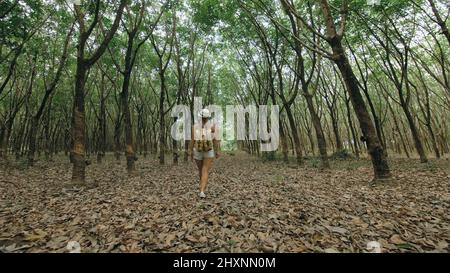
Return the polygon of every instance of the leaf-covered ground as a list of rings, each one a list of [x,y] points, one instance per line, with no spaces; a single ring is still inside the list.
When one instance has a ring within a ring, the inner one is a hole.
[[[450,252],[450,161],[444,159],[423,165],[413,160],[393,159],[391,163],[395,176],[391,182],[369,186],[372,174],[369,161],[334,161],[332,171],[319,171],[309,162],[302,168],[275,162],[266,163],[243,154],[225,156],[214,164],[206,199],[198,199],[197,171],[191,162],[161,167],[156,160],[140,158],[137,163],[138,175],[129,179],[124,169],[124,162],[118,163],[111,158],[100,165],[95,163],[88,167],[88,180],[92,186],[81,188],[67,188],[71,169],[65,157],[51,162],[38,162],[34,168],[11,167],[0,170],[0,252],[68,252],[67,245],[72,241],[81,244],[81,252],[367,252],[367,242],[378,241],[385,252]]]

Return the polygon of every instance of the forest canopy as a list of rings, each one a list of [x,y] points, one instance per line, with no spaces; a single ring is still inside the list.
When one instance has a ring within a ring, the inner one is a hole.
[[[300,166],[305,155],[320,156],[323,167],[329,166],[328,156],[346,151],[357,157],[367,152],[372,160],[375,178],[390,177],[387,157],[391,154],[402,154],[408,157],[418,156],[423,163],[431,156],[438,158],[449,152],[449,57],[448,6],[445,1],[427,0],[332,1],[200,0],[55,1],[9,0],[0,2],[0,62],[0,107],[1,119],[0,156],[6,159],[10,153],[18,159],[26,156],[27,165],[33,165],[37,153],[45,152],[46,157],[65,151],[74,165],[73,179],[83,181],[86,164],[92,154],[100,161],[107,152],[115,152],[117,159],[124,151],[129,171],[133,171],[136,154],[158,154],[161,164],[166,163],[165,155],[170,152],[175,163],[188,145],[170,139],[170,129],[172,124],[171,109],[178,104],[188,105],[193,109],[194,97],[202,97],[206,105],[280,105],[280,151],[285,162],[291,150]],[[243,149],[252,154],[261,154],[256,141],[246,140],[224,144],[228,147]],[[272,158],[274,153],[261,155]]]

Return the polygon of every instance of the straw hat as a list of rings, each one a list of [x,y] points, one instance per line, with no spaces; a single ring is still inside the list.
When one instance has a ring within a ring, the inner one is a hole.
[[[205,108],[206,109],[201,110],[198,115],[199,117],[204,118],[210,118],[211,116],[211,114],[209,110]]]

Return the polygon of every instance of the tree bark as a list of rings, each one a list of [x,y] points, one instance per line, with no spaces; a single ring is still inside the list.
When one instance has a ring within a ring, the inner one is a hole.
[[[132,58],[133,44],[135,33],[130,33],[128,40],[128,45],[125,58],[125,70],[123,74],[124,78],[122,87],[121,100],[124,113],[125,133],[125,147],[126,145],[125,153],[127,164],[127,170],[130,175],[135,171],[135,162],[136,158],[133,140],[132,122],[129,104],[129,88],[133,63],[132,62]]]
[[[367,144],[368,152],[370,154],[374,171],[375,179],[381,179],[390,178],[391,174],[385,153],[380,140],[377,135],[375,128],[358,86],[357,79],[353,71],[340,41],[336,36],[328,40],[333,50],[334,60],[340,71],[347,88],[351,101],[359,122],[363,134]]]
[[[85,183],[85,173],[86,163],[85,158],[86,146],[86,132],[85,111],[85,107],[84,103],[85,99],[84,92],[85,82],[87,70],[87,66],[82,59],[77,62],[76,74],[75,91],[72,122],[72,134],[73,142],[71,152],[71,156],[73,165],[72,176],[72,181],[75,183]]]
[[[414,119],[409,109],[403,100],[401,98],[401,105],[407,119],[408,124],[410,128],[416,150],[418,152],[421,162],[424,163],[428,162],[428,160],[419,134],[418,129],[414,121]]]
[[[105,156],[106,150],[106,103],[105,92],[104,75],[102,75],[102,77],[100,89],[100,108],[98,124],[99,126],[99,137],[98,142],[97,163],[101,163],[104,156]]]
[[[285,127],[281,119],[280,120],[280,137],[282,148],[283,161],[286,163],[288,163],[289,159],[288,158],[288,150],[287,139],[285,129]]]
[[[84,15],[81,10],[79,5],[74,5],[80,30],[79,33],[77,49],[77,62],[75,88],[74,102],[72,118],[72,138],[71,161],[73,163],[72,178],[72,182],[76,184],[80,183],[85,184],[85,176],[86,162],[85,158],[86,150],[86,128],[85,105],[85,89],[86,75],[89,68],[96,63],[103,54],[118,28],[121,20],[124,8],[127,3],[127,0],[121,0],[113,23],[110,29],[106,34],[104,39],[94,52],[91,57],[85,59],[85,49],[87,41],[92,32],[98,23],[99,17],[100,1],[96,0],[94,19],[87,30],[85,27],[85,22]]]
[[[296,161],[298,165],[302,165],[304,164],[301,145],[299,135],[297,129],[296,123],[289,105],[286,108],[286,112],[291,129],[294,146],[296,157]]]
[[[160,148],[159,159],[160,164],[163,165],[165,164],[165,151],[166,147],[165,130],[165,115],[164,110],[165,96],[165,76],[163,72],[161,67],[160,73],[161,87],[160,91],[159,110],[159,121],[160,125],[159,130],[159,144]]]

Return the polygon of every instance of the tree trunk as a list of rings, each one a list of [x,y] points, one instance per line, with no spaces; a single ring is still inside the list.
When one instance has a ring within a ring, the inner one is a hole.
[[[286,163],[288,163],[288,150],[287,139],[285,130],[285,126],[284,126],[282,121],[280,119],[280,135],[282,147],[283,161]]]
[[[333,133],[335,137],[337,151],[339,152],[343,150],[343,146],[340,134],[338,125],[338,121],[335,114],[331,114],[332,124]],[[332,111],[334,111],[333,109]]]
[[[32,122],[30,127],[29,138],[28,157],[28,164],[29,166],[33,166],[34,164],[34,157],[36,150],[36,141],[38,126],[40,118],[41,117],[36,115],[32,118]]]
[[[83,60],[78,60],[76,71],[75,93],[73,110],[72,125],[72,133],[73,141],[71,150],[71,154],[73,166],[72,177],[72,182],[77,183],[85,183],[85,174],[86,162],[85,158],[86,146],[85,148],[86,134],[85,107],[84,102],[85,98],[84,94],[84,90],[87,68]]]
[[[294,143],[294,147],[296,155],[297,164],[299,165],[303,165],[304,164],[302,150],[298,133],[296,125],[290,106],[286,106],[286,111],[288,118],[289,124],[291,128],[292,136]]]
[[[86,75],[89,68],[96,63],[101,56],[102,56],[117,30],[121,20],[124,8],[127,3],[127,0],[121,0],[112,25],[108,32],[105,34],[105,38],[94,52],[90,58],[85,59],[85,52],[86,43],[99,20],[99,16],[95,16],[91,23],[90,29],[86,30],[85,25],[84,15],[81,11],[79,5],[74,5],[79,27],[80,28],[77,47],[77,61],[75,87],[75,91],[72,120],[72,138],[71,161],[73,163],[72,182],[76,184],[81,183],[85,184],[85,174],[86,162],[85,158],[86,148],[86,126],[85,107],[84,103],[85,99],[85,89]],[[100,3],[98,0],[95,8],[99,8]]]
[[[186,140],[184,142],[184,151],[185,149],[184,158],[184,162],[187,162],[188,160],[188,151],[187,153],[189,146],[189,142],[190,141]]]
[[[160,147],[159,160],[160,164],[163,165],[165,164],[165,150],[166,146],[165,131],[165,116],[164,112],[165,90],[165,76],[163,71],[162,73],[162,68],[160,68],[160,74],[161,84],[159,106],[160,121],[159,136],[159,143]]]
[[[370,154],[374,171],[375,179],[391,178],[391,174],[384,150],[380,140],[377,135],[375,128],[358,86],[357,79],[353,71],[340,41],[337,37],[335,37],[328,40],[333,50],[334,56],[334,60],[340,71],[347,88],[351,101],[359,122],[363,134],[367,144],[368,152]]]
[[[428,0],[429,3],[436,18],[436,20],[438,24],[441,29],[443,35],[446,37],[449,44],[450,46],[450,34],[445,21],[442,18],[439,13],[435,4],[433,0]]]
[[[118,162],[120,160],[121,152],[121,143],[120,139],[121,135],[121,116],[119,112],[114,129],[114,146],[115,151],[114,156],[115,154],[115,158]]]
[[[23,140],[28,136],[26,132],[31,122],[26,118],[24,118],[24,119],[19,127],[17,135],[14,142],[14,149],[16,160],[19,160],[22,155],[23,145]],[[25,117],[28,117],[28,113],[25,113]]]
[[[350,102],[347,97],[348,96],[345,96],[345,100],[347,117],[351,133],[353,141],[354,151],[355,149],[355,155],[358,160],[360,157],[360,150],[358,138],[355,130],[353,125],[350,108],[349,104]]]
[[[105,87],[104,79],[105,75],[103,73],[102,76],[100,90],[100,108],[98,124],[99,126],[99,133],[98,142],[97,163],[101,163],[104,156],[105,156],[106,150],[106,118]]]
[[[125,59],[125,66],[124,81],[123,81],[121,97],[124,116],[125,130],[125,147],[126,145],[125,153],[127,164],[127,168],[128,174],[132,174],[135,170],[135,163],[136,157],[134,149],[133,140],[133,136],[131,116],[129,104],[129,87],[131,75],[131,53],[133,45],[132,40],[134,39],[130,38],[126,56]]]
[[[51,106],[51,102],[50,102],[45,116],[44,119],[44,139],[45,137],[44,144],[44,149],[45,159],[48,161],[50,158],[50,149],[51,143],[50,124],[50,118]]]
[[[179,155],[178,152],[178,144],[176,140],[174,139],[172,139],[172,143],[173,159],[173,164],[176,165],[178,164]],[[177,118],[173,118],[174,122],[178,121],[177,120]]]
[[[414,119],[405,102],[400,97],[402,104],[401,102],[402,109],[403,109],[408,122],[413,139],[416,150],[418,152],[421,162],[424,163],[428,162],[425,151],[423,147],[422,141],[421,141],[417,127],[414,121]]]

